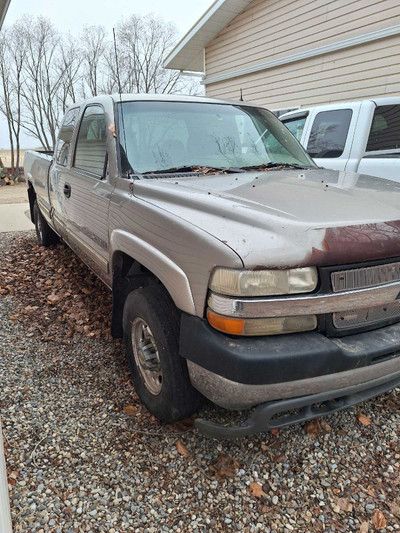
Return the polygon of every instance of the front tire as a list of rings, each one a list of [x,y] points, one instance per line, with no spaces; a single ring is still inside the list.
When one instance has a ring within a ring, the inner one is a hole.
[[[56,244],[59,242],[59,238],[55,232],[50,227],[40,211],[37,201],[35,200],[33,211],[34,220],[37,238],[40,245],[44,247],[48,247]]]
[[[132,375],[133,382],[138,395],[149,411],[164,423],[170,423],[190,416],[196,412],[201,405],[203,397],[191,384],[188,372],[186,360],[179,355],[179,313],[163,286],[159,284],[154,284],[134,290],[128,296],[125,302],[123,316],[123,327],[125,347]]]

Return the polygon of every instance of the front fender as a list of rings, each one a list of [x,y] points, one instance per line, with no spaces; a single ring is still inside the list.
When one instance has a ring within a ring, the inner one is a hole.
[[[180,267],[159,250],[138,237],[122,230],[114,230],[111,234],[110,239],[111,255],[118,251],[124,252],[145,267],[160,280],[169,293],[178,309],[192,315],[196,314],[195,306],[188,278]]]

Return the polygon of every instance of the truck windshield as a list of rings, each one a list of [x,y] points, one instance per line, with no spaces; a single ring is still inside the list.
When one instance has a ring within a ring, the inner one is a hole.
[[[123,113],[119,112],[118,136],[121,149],[121,163],[123,172],[130,170],[139,173],[148,173],[186,167],[238,168],[255,167],[275,164],[315,167],[314,163],[298,142],[272,113],[264,109],[241,105],[217,104],[210,103],[158,101],[144,102],[122,102]]]

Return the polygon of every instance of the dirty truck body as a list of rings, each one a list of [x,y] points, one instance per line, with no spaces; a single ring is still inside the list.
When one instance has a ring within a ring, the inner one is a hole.
[[[203,98],[120,95],[97,97],[71,107],[63,120],[54,155],[26,152],[25,167],[32,216],[41,245],[53,244],[60,236],[113,292],[112,334],[123,337],[136,389],[147,407],[163,421],[175,420],[195,413],[204,396],[227,409],[257,408],[243,426],[227,428],[200,419],[198,426],[210,436],[238,436],[320,416],[373,397],[400,384],[400,185],[380,178],[318,168],[284,126],[268,111],[240,102],[233,103]]]

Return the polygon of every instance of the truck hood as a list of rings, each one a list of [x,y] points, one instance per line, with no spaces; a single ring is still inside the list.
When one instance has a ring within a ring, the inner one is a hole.
[[[136,197],[162,208],[211,234],[234,250],[241,258],[246,268],[282,268],[301,266],[348,263],[400,256],[400,185],[395,182],[354,173],[317,169],[305,170],[282,170],[222,175],[211,175],[196,177],[175,177],[135,181],[133,190]]]

